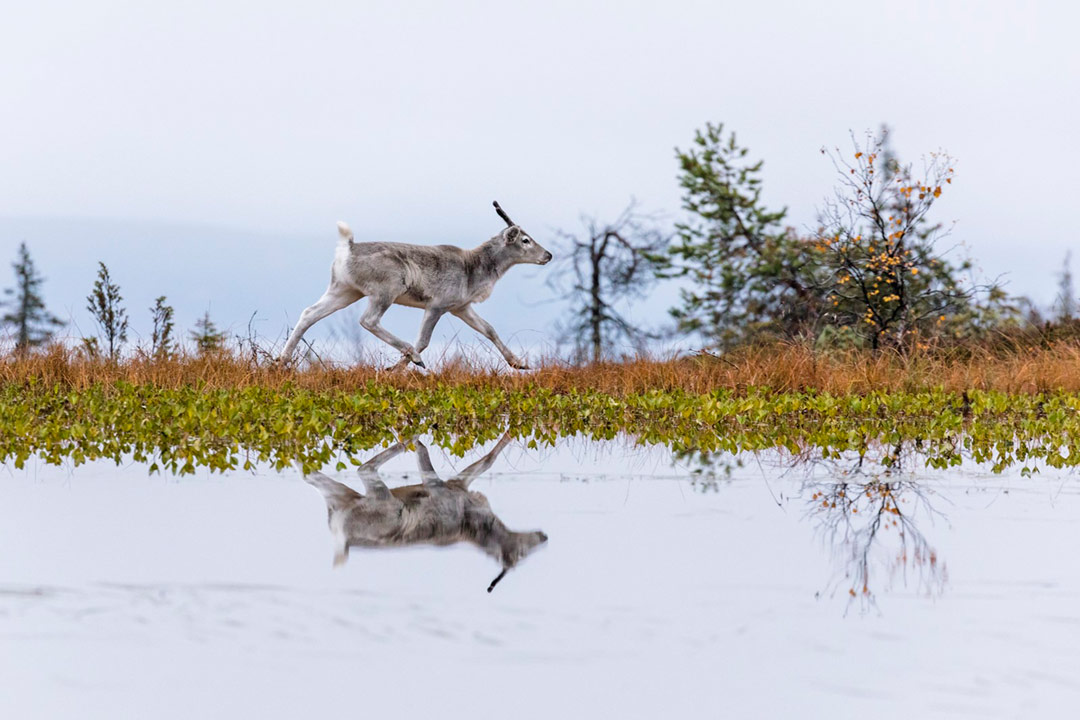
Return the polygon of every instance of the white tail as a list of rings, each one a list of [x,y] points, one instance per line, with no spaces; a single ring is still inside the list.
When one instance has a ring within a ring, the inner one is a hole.
[[[340,220],[337,225],[341,238],[342,243],[346,242],[350,243],[354,242],[354,237],[353,233],[347,224]]]

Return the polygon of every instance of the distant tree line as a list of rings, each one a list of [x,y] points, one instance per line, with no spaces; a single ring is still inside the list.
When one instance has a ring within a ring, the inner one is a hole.
[[[15,286],[4,290],[7,300],[0,305],[6,310],[0,317],[0,326],[13,335],[16,355],[24,355],[33,349],[50,343],[65,323],[46,310],[42,289],[44,279],[37,270],[26,244],[21,243],[14,264]],[[86,301],[86,308],[97,327],[97,334],[82,337],[80,349],[87,357],[117,362],[128,340],[129,320],[119,286],[114,283],[106,263],[99,262],[98,273]],[[177,351],[174,321],[174,308],[168,304],[166,296],[159,296],[151,308],[152,328],[150,347],[138,350],[155,359],[168,359]],[[226,333],[219,331],[207,312],[195,324],[195,329],[188,334],[199,355],[209,355],[223,350],[227,337]]]

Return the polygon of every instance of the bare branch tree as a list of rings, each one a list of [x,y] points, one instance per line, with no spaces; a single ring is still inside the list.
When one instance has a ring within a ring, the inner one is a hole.
[[[570,301],[569,315],[558,326],[559,341],[572,344],[574,359],[579,362],[588,358],[597,363],[624,341],[640,351],[652,334],[635,325],[617,308],[643,296],[655,280],[652,258],[665,249],[671,237],[659,228],[657,216],[640,212],[636,200],[631,199],[626,208],[610,223],[602,223],[594,217],[582,216],[583,233],[558,232],[565,245],[559,269],[548,283],[558,292],[565,293]]]

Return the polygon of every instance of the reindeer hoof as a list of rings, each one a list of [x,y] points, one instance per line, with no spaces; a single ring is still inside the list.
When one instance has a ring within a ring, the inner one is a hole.
[[[412,361],[414,364],[421,368],[426,369],[426,365],[424,364],[422,360],[417,359]]]

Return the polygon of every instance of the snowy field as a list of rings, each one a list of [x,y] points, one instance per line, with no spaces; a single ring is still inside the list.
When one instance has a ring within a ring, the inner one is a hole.
[[[512,445],[474,485],[511,529],[545,531],[551,540],[487,595],[498,564],[470,547],[354,551],[346,566],[334,569],[324,499],[295,472],[148,478],[145,466],[90,465],[71,470],[38,465],[0,472],[0,718],[292,718],[305,716],[523,718],[798,717],[1072,717],[1080,700],[1080,565],[1073,557],[1080,538],[1080,482],[1072,475],[995,476],[971,470],[903,477],[895,492],[906,524],[906,544],[892,525],[870,532],[865,506],[839,517],[816,498],[840,476],[819,467],[812,483],[803,471],[752,461],[715,485],[701,484],[662,451],[570,443],[556,450],[530,452]],[[383,469],[389,486],[417,481],[415,457],[403,454]],[[434,467],[446,477],[477,458],[453,459],[433,450]],[[334,476],[359,488],[353,474]]]

